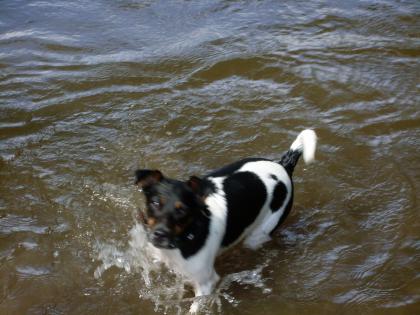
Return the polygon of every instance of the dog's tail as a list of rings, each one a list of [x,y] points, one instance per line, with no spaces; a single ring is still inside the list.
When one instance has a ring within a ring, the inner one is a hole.
[[[309,129],[305,129],[300,133],[292,144],[289,150],[285,153],[281,159],[280,163],[286,170],[290,176],[291,176],[300,156],[303,154],[303,158],[306,164],[311,163],[314,159],[316,147],[317,139],[316,133],[314,131]]]

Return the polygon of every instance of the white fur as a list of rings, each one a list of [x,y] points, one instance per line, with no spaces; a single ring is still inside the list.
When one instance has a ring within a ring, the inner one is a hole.
[[[309,129],[305,129],[307,130],[304,130],[298,135],[296,139],[292,144],[290,148],[291,150],[296,151],[296,150],[302,152],[304,161],[308,164],[314,161],[315,156],[315,152],[317,140],[317,137],[314,131]]]
[[[217,255],[221,253],[221,244],[225,231],[227,212],[227,206],[224,192],[222,188],[225,177],[209,177],[208,179],[214,183],[217,191],[206,198],[206,203],[211,214],[209,235],[203,247],[194,255],[187,259],[183,258],[179,250],[160,250],[160,259],[166,263],[168,267],[176,270],[190,280],[194,288],[195,294],[197,296],[207,295],[211,293],[219,278],[214,268],[214,262]],[[235,244],[245,239],[244,245],[254,250],[270,239],[269,233],[272,231],[283,213],[291,195],[291,182],[287,173],[281,165],[275,162],[267,161],[257,161],[244,164],[244,166],[236,172],[249,171],[257,175],[265,185],[268,196],[259,214],[254,223],[249,226],[238,239]],[[270,176],[273,174],[286,185],[288,191],[286,199],[283,204],[281,209],[273,213],[270,208],[270,204],[275,186],[277,182]],[[199,306],[195,302],[191,307],[190,311],[195,312]]]
[[[226,222],[227,210],[226,201],[222,187],[224,178],[213,178],[212,180],[217,189],[217,193],[209,195],[206,199],[206,203],[211,214],[211,219],[210,223],[209,234],[203,247],[194,255],[187,259],[183,258],[179,250],[161,250],[161,258],[170,268],[174,269],[185,276],[190,281],[194,288],[195,296],[209,295],[213,290],[220,277],[217,274],[214,268],[214,261],[219,252],[221,242],[224,235]],[[197,311],[198,307],[197,303],[193,303],[190,310],[193,313]]]
[[[247,228],[242,236],[245,238],[244,245],[249,248],[256,249],[262,245],[265,242],[271,240],[269,233],[274,229],[284,210],[291,196],[291,182],[289,177],[283,166],[275,162],[267,161],[258,161],[256,162],[250,162],[245,164],[239,171],[250,171],[257,175],[265,185],[268,195],[267,199],[258,216],[252,225]],[[281,209],[273,213],[272,212],[269,205],[272,199],[274,189],[276,185],[278,180],[283,182],[286,186],[288,193]],[[271,176],[271,174],[276,175],[278,179],[276,182]]]
[[[168,250],[164,249],[158,250],[161,259],[171,268],[186,276],[193,285],[196,296],[207,295],[211,293],[219,278],[214,268],[215,257],[222,252],[221,245],[226,230],[227,212],[227,204],[223,187],[223,183],[226,177],[207,177],[215,185],[216,191],[208,196],[205,201],[211,214],[209,234],[202,248],[194,255],[185,259],[177,249]],[[270,239],[269,234],[275,227],[283,214],[292,194],[292,185],[291,180],[283,166],[278,163],[270,161],[253,161],[245,164],[235,172],[247,171],[254,173],[264,183],[267,193],[267,198],[259,214],[255,220],[242,234],[234,244],[244,240],[244,245],[254,250]],[[316,144],[316,133],[311,130],[304,130],[298,136],[291,146],[291,150],[298,150],[303,153],[305,163],[313,162]],[[272,200],[274,189],[279,180],[287,187],[287,195],[280,209],[274,212],[269,208]],[[194,313],[199,309],[198,300],[191,305],[190,312]],[[277,180],[271,176],[276,175]]]

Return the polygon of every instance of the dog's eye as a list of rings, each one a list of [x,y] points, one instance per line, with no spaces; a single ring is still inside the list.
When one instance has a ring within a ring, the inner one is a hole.
[[[157,201],[153,201],[150,203],[150,207],[154,210],[156,210],[160,208],[160,203]]]

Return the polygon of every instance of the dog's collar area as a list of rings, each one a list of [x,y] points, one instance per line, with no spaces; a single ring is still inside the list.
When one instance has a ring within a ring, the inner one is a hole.
[[[190,232],[187,232],[189,233],[180,236],[176,238],[176,242],[179,244],[188,240],[189,241],[191,241],[195,239],[195,237],[194,233]]]

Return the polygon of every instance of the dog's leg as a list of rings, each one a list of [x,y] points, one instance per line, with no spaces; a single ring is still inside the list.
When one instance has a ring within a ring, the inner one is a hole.
[[[259,248],[266,242],[271,240],[270,234],[276,226],[280,219],[284,209],[280,209],[279,211],[269,214],[263,221],[244,241],[244,246],[250,249],[255,250]]]
[[[259,231],[259,233],[254,233],[247,238],[245,240],[243,244],[246,248],[248,248],[252,250],[256,250],[262,246],[265,243],[271,240],[271,237],[266,233],[262,231]]]
[[[209,276],[204,277],[198,281],[197,280],[194,284],[195,293],[195,296],[209,295],[213,290],[216,284],[220,278],[217,274],[214,269],[207,275]]]
[[[216,284],[219,280],[220,278],[213,268],[212,270],[195,278],[193,284],[195,293],[195,297],[199,297],[204,296],[211,294]],[[196,299],[193,303],[190,308],[190,313],[194,314],[198,312],[200,305],[200,299]]]

